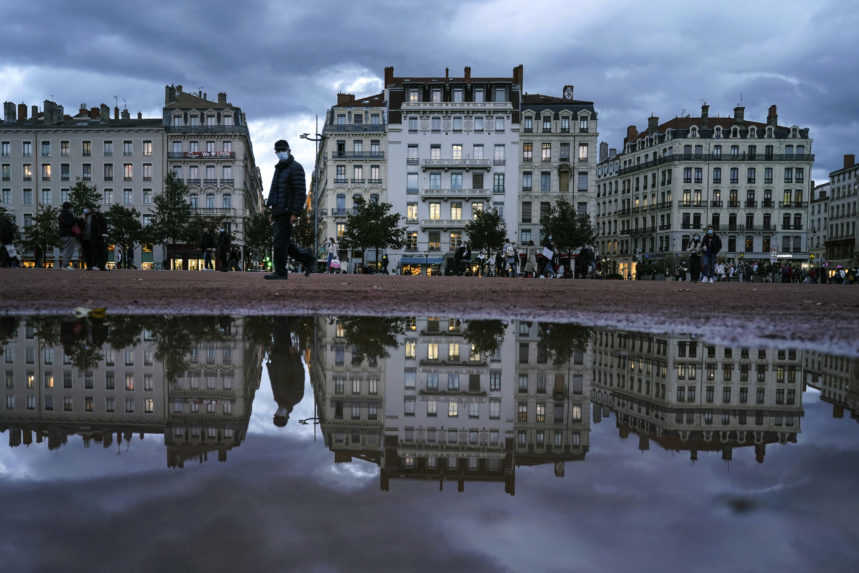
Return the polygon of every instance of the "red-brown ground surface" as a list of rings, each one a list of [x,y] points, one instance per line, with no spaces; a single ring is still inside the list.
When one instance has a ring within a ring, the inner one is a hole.
[[[835,343],[842,350],[859,353],[859,286],[747,283],[691,284],[687,282],[645,281],[549,280],[460,277],[417,277],[358,275],[294,275],[287,281],[264,281],[261,273],[122,271],[100,272],[0,269],[0,313],[64,313],[78,306],[107,308],[110,313],[214,313],[241,314],[294,313],[426,315],[561,320],[655,330],[709,330],[723,337],[732,335]]]

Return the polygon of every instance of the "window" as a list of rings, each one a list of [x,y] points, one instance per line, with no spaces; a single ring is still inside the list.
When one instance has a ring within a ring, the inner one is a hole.
[[[584,143],[580,143],[579,148],[578,157],[579,161],[588,161],[588,144]]]
[[[132,155],[133,153],[133,142],[129,140],[125,140],[124,142],[123,140],[123,155]]]
[[[439,220],[441,213],[441,203],[437,201],[431,201],[429,204],[429,220]]]
[[[546,133],[550,133],[552,129],[552,116],[543,116],[542,121],[542,132]]]
[[[498,131],[504,131],[505,127],[505,122],[504,117],[497,116],[499,117],[495,117],[494,126],[495,124],[495,130]]]
[[[551,143],[545,142],[541,144],[541,161],[546,162],[551,161]]]
[[[540,175],[540,191],[544,193],[550,192],[551,188],[551,172],[543,171]]]
[[[448,417],[458,417],[458,402],[454,400],[451,400],[448,404]]]
[[[417,221],[418,217],[418,203],[407,203],[407,221]]]
[[[523,161],[528,162],[533,160],[533,142],[523,142],[522,146],[523,152]]]
[[[505,183],[504,185],[505,177],[505,173],[493,173],[493,193],[505,193]]]
[[[485,92],[483,88],[475,88],[473,96],[475,103],[485,103]]]

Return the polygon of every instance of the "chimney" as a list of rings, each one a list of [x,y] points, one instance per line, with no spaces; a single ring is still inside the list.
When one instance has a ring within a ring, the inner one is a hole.
[[[354,94],[342,93],[337,93],[337,105],[340,106],[349,105],[355,102],[355,98]]]
[[[627,129],[627,142],[631,142],[637,140],[638,134],[637,127],[634,125],[630,125]]]
[[[744,121],[744,109],[746,109],[742,106],[738,106],[734,108],[734,119],[737,121]]]
[[[609,152],[609,148],[608,143],[604,141],[600,143],[599,150],[599,161],[601,162],[608,158]]]
[[[130,113],[127,109],[123,109],[125,110],[122,110],[121,116],[123,120],[127,120],[130,119]]]
[[[203,92],[203,99],[205,100],[209,99],[207,97],[207,92]]]
[[[178,94],[182,94],[183,92],[183,86],[181,85],[177,85],[176,88],[176,93]]]
[[[513,68],[513,82],[521,87],[521,86],[525,85],[523,83],[524,69],[522,64],[521,64]]]
[[[31,119],[36,119],[39,113],[37,105],[32,105],[31,108]]]
[[[855,154],[845,154],[843,157],[843,169],[853,168],[855,164]]]
[[[448,80],[449,78],[449,68],[446,67],[445,70],[445,79]]]
[[[706,104],[702,104],[701,109],[701,119],[708,119],[709,115],[709,105],[705,103]]]
[[[118,106],[115,106],[114,109],[114,120],[118,120],[119,118],[119,110]]]
[[[468,82],[471,78],[471,70],[470,66],[465,66],[464,71],[464,79]]]
[[[137,114],[137,118],[138,120],[142,120],[142,112],[138,112]]]
[[[218,94],[218,98],[217,100],[219,104],[225,105],[227,102],[227,94],[224,92],[219,92]]]
[[[386,88],[393,83],[394,79],[394,66],[387,66],[384,70],[384,84]]]
[[[109,121],[110,117],[110,109],[106,104],[102,103],[100,106],[100,119],[104,122]]]
[[[767,125],[772,126],[777,126],[778,117],[777,114],[777,105],[771,105],[768,110]]]
[[[17,120],[16,105],[12,102],[4,102],[4,121],[9,122],[14,122]]]
[[[21,103],[19,104],[18,105],[18,120],[21,121],[25,121],[27,118],[27,108],[26,104],[22,103]]]
[[[96,107],[93,107],[88,111],[88,115],[90,119],[94,119],[96,120],[100,118],[100,108]]]
[[[169,104],[175,100],[175,88],[171,85],[165,85],[165,105]]]
[[[648,130],[653,130],[655,131],[658,127],[659,123],[659,119],[657,116],[651,115],[648,119]]]

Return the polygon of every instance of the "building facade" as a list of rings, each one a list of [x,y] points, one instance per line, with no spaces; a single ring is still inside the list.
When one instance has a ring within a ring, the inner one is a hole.
[[[572,204],[578,214],[594,215],[595,209],[597,149],[597,116],[593,102],[574,100],[574,86],[568,85],[562,89],[562,98],[536,94],[524,94],[522,108],[519,210],[518,231],[518,242],[523,245],[540,243],[542,218],[558,200],[563,199]]]
[[[808,233],[808,202],[811,195],[812,141],[807,128],[779,126],[776,106],[771,106],[765,123],[745,120],[743,107],[735,108],[733,117],[711,117],[708,106],[703,104],[700,117],[678,117],[661,124],[656,116],[649,118],[647,129],[641,132],[633,125],[628,128],[622,153],[611,154],[599,164],[597,171],[597,226],[599,251],[609,267],[625,277],[635,277],[637,263],[665,261],[671,263],[683,256],[692,237],[712,225],[722,240],[721,258],[733,262],[782,259],[803,263],[809,259]]]
[[[151,223],[155,210],[154,198],[163,191],[165,175],[170,171],[189,185],[192,210],[202,215],[225,216],[239,243],[243,241],[244,219],[261,211],[263,203],[260,175],[255,163],[245,117],[240,109],[226,102],[226,94],[219,94],[217,103],[183,92],[181,86],[166,86],[164,113],[162,119],[132,118],[128,110],[110,109],[106,104],[88,109],[83,103],[75,116],[64,115],[63,107],[46,99],[41,110],[34,106],[28,115],[27,105],[4,102],[4,117],[0,125],[0,205],[12,214],[20,228],[28,227],[42,206],[61,207],[76,182],[84,182],[101,194],[101,210],[105,212],[114,204],[138,210],[144,225]],[[142,268],[151,268],[163,260],[163,248],[137,245],[133,260]],[[193,245],[194,258],[199,256],[199,246]]]
[[[855,155],[844,155],[844,160],[842,168],[830,173],[830,192],[827,235],[826,240],[826,255],[831,267],[856,265],[859,261],[859,236],[857,232],[859,217],[857,210],[857,200],[859,200],[859,165],[855,165]]]
[[[809,204],[809,258],[814,261],[815,266],[826,262],[826,243],[828,232],[828,223],[829,201],[831,197],[831,183],[827,183],[814,186],[813,192]]]

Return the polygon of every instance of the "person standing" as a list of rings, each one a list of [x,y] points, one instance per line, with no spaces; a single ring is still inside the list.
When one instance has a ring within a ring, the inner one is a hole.
[[[290,414],[296,405],[302,400],[304,393],[304,367],[301,360],[300,342],[298,336],[290,330],[290,317],[276,317],[273,332],[273,341],[267,364],[267,369],[271,384],[273,396],[277,404],[277,409],[273,418],[274,425],[278,427],[284,427],[287,423]]]
[[[71,202],[64,202],[58,218],[59,228],[59,233],[61,241],[61,249],[58,269],[74,270],[68,267],[72,260],[76,251],[80,252],[80,247],[79,238],[81,234],[81,226],[79,220],[73,215]]]
[[[338,252],[337,244],[334,237],[329,237],[327,244],[327,259],[326,268],[329,274],[333,274],[332,261],[338,258]]]
[[[699,236],[695,234],[689,244],[688,250],[689,256],[689,262],[690,282],[697,282],[701,273],[701,242]]]
[[[231,248],[231,233],[227,230],[226,226],[223,226],[220,231],[218,238],[216,254],[217,256],[217,268],[222,272],[226,272],[230,270],[228,261]]]
[[[278,158],[267,202],[272,212],[274,262],[274,271],[263,278],[270,280],[284,280],[288,279],[287,262],[287,255],[291,255],[304,264],[306,276],[311,274],[315,258],[309,250],[299,248],[292,240],[293,225],[304,208],[306,200],[306,187],[304,169],[292,156],[287,141],[280,140],[275,143],[275,152]]]
[[[706,282],[715,283],[714,270],[717,255],[722,246],[720,238],[715,233],[712,226],[708,226],[706,233],[701,242],[702,260],[702,269],[703,275],[702,282]]]

